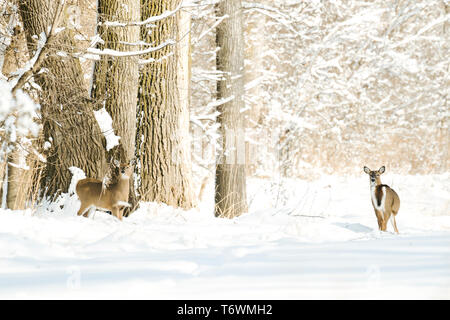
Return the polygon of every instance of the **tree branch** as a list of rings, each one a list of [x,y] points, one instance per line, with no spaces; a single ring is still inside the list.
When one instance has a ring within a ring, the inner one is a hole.
[[[32,59],[28,61],[27,65],[23,69],[16,73],[18,77],[14,85],[12,90],[12,94],[15,95],[18,89],[22,88],[25,83],[35,74],[40,70],[41,66],[45,59],[49,50],[49,45],[53,40],[54,36],[58,33],[56,27],[61,17],[64,7],[64,1],[59,1],[56,8],[55,14],[53,18],[51,26],[49,27],[48,34],[42,32],[38,41],[38,44],[36,52]]]
[[[170,39],[155,47],[151,47],[143,50],[131,51],[120,51],[109,49],[103,49],[103,50],[96,48],[89,48],[85,51],[90,54],[110,56],[119,57],[126,57],[137,56],[147,54],[161,49],[169,45],[173,45],[177,43],[173,40],[170,40]]]
[[[178,12],[181,8],[182,6],[182,1],[178,6],[178,7],[173,10],[168,10],[161,14],[162,15],[152,16],[147,19],[143,21],[120,22],[116,21],[106,21],[102,23],[102,25],[110,27],[115,27],[136,26],[141,26],[150,24],[167,18],[173,15]]]

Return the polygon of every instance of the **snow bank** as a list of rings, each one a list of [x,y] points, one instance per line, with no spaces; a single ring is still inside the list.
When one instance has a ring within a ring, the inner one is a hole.
[[[0,210],[0,298],[101,298],[199,299],[357,298],[450,298],[450,254],[449,175],[417,176],[399,176],[386,174],[383,181],[396,188],[402,202],[397,222],[401,235],[395,235],[390,224],[387,232],[380,234],[370,201],[368,177],[364,176],[355,178],[327,177],[311,182],[287,179],[279,183],[250,179],[248,188],[250,212],[232,220],[213,218],[212,202],[204,203],[197,209],[185,211],[154,203],[142,203],[140,209],[122,222],[100,211],[88,219],[75,216],[80,202],[69,195],[59,199],[56,205],[35,210],[16,211]],[[213,199],[211,187],[205,198]]]

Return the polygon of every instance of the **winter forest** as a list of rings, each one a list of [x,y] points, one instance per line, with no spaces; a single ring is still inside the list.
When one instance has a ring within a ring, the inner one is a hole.
[[[4,299],[30,298],[157,299],[379,299],[450,299],[450,104],[450,1],[441,0],[0,0],[0,297]]]

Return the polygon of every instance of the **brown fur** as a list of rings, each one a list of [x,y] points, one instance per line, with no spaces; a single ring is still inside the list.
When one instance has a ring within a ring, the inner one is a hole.
[[[383,192],[382,187],[385,185],[377,185],[375,189],[375,195],[378,207],[379,205],[380,207],[382,200]]]
[[[396,224],[395,217],[398,213],[400,205],[400,200],[398,194],[391,188],[387,185],[381,183],[380,176],[384,171],[384,166],[377,171],[372,171],[368,168],[364,166],[364,172],[370,175],[370,179],[375,179],[375,198],[377,206],[375,206],[372,202],[378,222],[379,229],[382,231],[386,231],[387,225],[388,220],[392,217],[393,226],[396,233],[399,233],[398,229]],[[382,204],[383,192],[383,188],[386,192],[384,206],[380,208]]]
[[[83,179],[78,182],[76,186],[76,192],[81,202],[81,206],[78,212],[79,215],[87,216],[89,208],[93,207],[110,211],[115,216],[122,221],[124,205],[119,202],[127,203],[129,194],[129,178],[132,173],[132,166],[120,164],[120,168],[119,173],[114,182],[106,186],[104,186],[102,181],[90,178]],[[125,170],[125,174],[128,178],[121,177],[121,169]]]

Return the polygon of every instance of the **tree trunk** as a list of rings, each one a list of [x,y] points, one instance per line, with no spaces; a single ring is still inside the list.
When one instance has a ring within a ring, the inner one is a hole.
[[[217,27],[216,44],[220,49],[217,54],[216,61],[217,69],[223,72],[222,80],[217,82],[217,98],[230,100],[217,108],[220,114],[217,120],[220,124],[221,142],[221,154],[217,158],[216,169],[215,214],[218,217],[235,217],[247,211],[245,163],[245,132],[244,117],[241,111],[244,106],[243,96],[244,90],[244,81],[243,77],[244,65],[244,49],[241,0],[222,0],[216,6],[216,17],[229,16]]]
[[[109,162],[113,158],[127,164],[135,155],[136,117],[136,111],[139,83],[138,56],[122,57],[102,56],[101,60],[96,62],[95,66],[92,96],[94,100],[102,100],[102,104],[111,116],[113,121],[113,127],[116,135],[120,136],[120,145],[110,151],[108,156]],[[127,22],[140,20],[140,0],[98,0],[99,26],[97,32],[105,43],[99,44],[99,49],[111,49],[119,51],[135,51],[139,49],[138,43],[140,36],[140,26],[132,26],[120,27],[114,26],[108,27],[102,22],[109,21],[119,21]],[[136,202],[133,182],[130,182],[130,202],[134,208]]]
[[[42,65],[47,71],[35,76],[35,80],[43,88],[40,92],[41,115],[43,124],[44,139],[52,145],[45,152],[47,162],[43,174],[41,189],[46,196],[53,197],[60,192],[67,192],[71,179],[71,174],[67,168],[74,166],[84,170],[88,177],[101,179],[106,171],[105,148],[105,141],[92,110],[92,104],[88,98],[88,94],[83,85],[83,78],[79,60],[69,56],[76,51],[72,30],[67,28],[54,36],[49,53]],[[20,0],[19,6],[27,39],[30,55],[33,56],[36,45],[33,36],[47,31],[51,24],[57,7],[61,1],[45,0]],[[67,56],[57,53],[66,52]]]
[[[9,15],[8,24],[5,29],[6,35],[0,35],[0,64],[3,75],[7,77],[11,75],[11,73],[23,67],[29,59],[26,43],[25,35],[21,27],[20,16],[15,1],[12,1],[6,8],[6,14]],[[9,40],[6,36],[11,36]]]
[[[190,106],[190,92],[191,70],[191,39],[190,35],[191,27],[191,14],[187,11],[180,10],[177,15],[177,35],[176,56],[177,64],[176,68],[177,72],[177,79],[178,99],[180,106],[180,112],[179,129],[182,134],[182,138],[178,147],[181,151],[185,164],[191,170],[192,166],[191,157],[191,138],[189,125],[190,121],[190,114],[189,110]],[[197,199],[195,194],[194,198],[196,203]],[[192,189],[193,184],[191,184]]]
[[[11,3],[7,8],[9,16],[8,23],[6,30],[7,34],[12,38],[9,41],[5,36],[0,42],[0,66],[3,74],[8,76],[13,72],[23,67],[29,59],[26,44],[25,36],[18,23],[19,15],[15,3]],[[8,168],[7,173],[6,203],[6,207],[13,210],[24,209],[25,205],[24,195],[29,188],[29,184],[25,184],[24,178],[25,174],[24,170],[17,165],[24,161],[24,155],[20,153],[16,143],[10,146],[14,148],[7,154],[7,164]]]
[[[136,151],[141,178],[139,189],[141,200],[161,202],[174,206],[189,209],[195,205],[195,201],[192,186],[192,178],[190,154],[186,150],[184,139],[189,136],[188,124],[186,123],[189,119],[187,106],[180,103],[180,94],[178,90],[177,65],[177,54],[173,52],[179,49],[179,44],[175,45],[168,45],[142,58],[146,60],[154,59],[154,61],[143,65],[140,80],[140,87],[138,109],[138,127],[136,139],[137,153]],[[142,39],[153,46],[158,46],[169,40],[177,40],[177,18],[174,14],[154,23],[155,27],[150,28],[143,26],[141,30]],[[141,0],[141,7],[142,20],[165,13],[178,7],[180,0]]]
[[[8,163],[7,164],[8,168],[7,173],[8,171],[8,181],[6,202],[7,208],[12,210],[23,209],[24,207],[24,203],[19,203],[18,199],[19,191],[20,193],[20,188],[23,183],[21,180],[23,170],[18,167],[18,163],[20,162],[20,156],[17,148],[9,154],[7,158]]]

